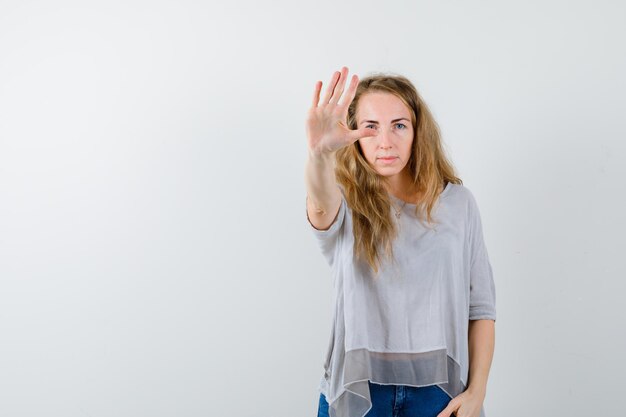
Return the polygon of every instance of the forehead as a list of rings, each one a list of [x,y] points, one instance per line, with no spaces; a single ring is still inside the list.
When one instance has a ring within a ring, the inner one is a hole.
[[[400,98],[393,94],[385,92],[369,92],[362,95],[359,99],[357,110],[357,115],[359,120],[364,119],[370,119],[380,121],[386,121],[402,117],[410,118],[410,110]]]

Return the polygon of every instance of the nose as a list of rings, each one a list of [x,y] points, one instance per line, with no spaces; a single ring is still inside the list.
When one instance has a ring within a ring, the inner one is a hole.
[[[379,144],[380,148],[385,149],[387,149],[391,147],[391,143],[390,134],[386,129],[380,129],[379,138]]]

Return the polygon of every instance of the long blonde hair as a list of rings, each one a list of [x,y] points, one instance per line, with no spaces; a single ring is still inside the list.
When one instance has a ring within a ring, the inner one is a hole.
[[[414,135],[411,154],[407,163],[415,188],[421,197],[416,206],[416,215],[421,221],[425,210],[427,222],[432,223],[431,213],[439,195],[443,190],[447,182],[462,184],[462,180],[455,175],[455,171],[445,154],[442,143],[440,130],[429,109],[411,82],[403,76],[395,74],[374,73],[360,80],[355,96],[348,109],[347,124],[351,129],[357,129],[356,115],[360,97],[365,93],[377,91],[391,93],[401,99],[410,110]],[[396,226],[391,216],[391,201],[385,186],[389,180],[377,172],[366,160],[358,141],[351,145],[336,151],[335,181],[343,188],[347,204],[351,207],[354,241],[354,253],[357,258],[364,258],[376,274],[382,261],[379,249],[380,245],[384,246],[386,255],[393,259],[392,241],[398,236]]]

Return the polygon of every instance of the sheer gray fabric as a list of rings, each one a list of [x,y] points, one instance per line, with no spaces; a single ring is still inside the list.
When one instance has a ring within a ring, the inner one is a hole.
[[[399,234],[393,245],[396,262],[385,260],[377,277],[364,261],[357,261],[353,255],[352,214],[343,194],[340,211],[328,230],[317,230],[307,219],[323,255],[331,268],[333,304],[334,308],[329,342],[323,366],[324,373],[319,384],[319,391],[327,397],[330,417],[363,417],[372,406],[368,382],[414,386],[439,385],[451,398],[465,391],[469,370],[468,333],[469,320],[485,319],[496,320],[495,289],[492,271],[484,241],[479,210],[473,195],[465,185],[449,183],[441,194],[433,213],[436,225],[423,225],[415,215],[415,205],[406,204],[398,221]],[[402,201],[390,195],[396,206],[401,207]],[[480,417],[486,417],[483,406]]]

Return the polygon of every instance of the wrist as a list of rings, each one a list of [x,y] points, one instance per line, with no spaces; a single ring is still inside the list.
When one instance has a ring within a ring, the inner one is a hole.
[[[325,151],[321,151],[308,148],[308,155],[310,160],[314,162],[323,162],[334,161],[335,159],[336,151],[329,152]]]
[[[468,386],[466,391],[471,394],[483,398],[486,396],[486,387],[484,384],[480,384],[474,383],[476,384],[471,384]]]

